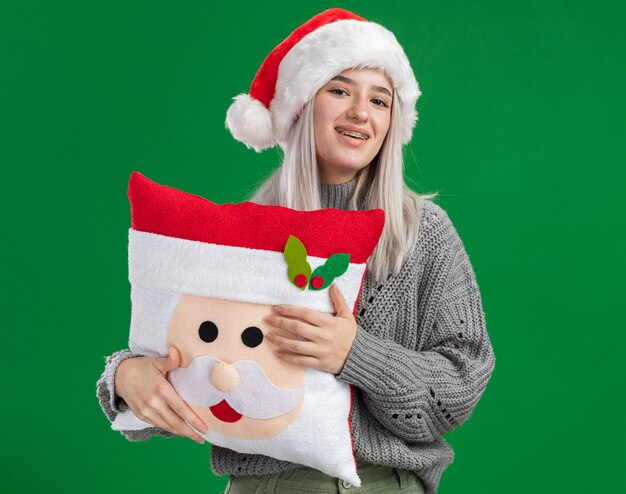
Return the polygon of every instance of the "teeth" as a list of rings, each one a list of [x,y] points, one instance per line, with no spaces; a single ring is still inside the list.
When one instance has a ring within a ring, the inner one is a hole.
[[[359,133],[360,132],[349,131],[345,129],[340,128],[336,128],[336,131],[341,134],[364,140],[368,140],[369,136]]]

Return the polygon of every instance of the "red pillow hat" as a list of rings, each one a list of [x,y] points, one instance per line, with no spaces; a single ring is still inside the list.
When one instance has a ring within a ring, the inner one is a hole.
[[[155,348],[155,340],[163,343],[156,346],[159,354],[167,354],[164,331],[158,331],[154,321],[155,312],[165,317],[177,302],[177,294],[186,293],[194,295],[262,304],[288,304],[308,307],[333,314],[334,308],[327,289],[332,282],[336,283],[354,314],[368,258],[372,253],[382,232],[385,213],[380,209],[361,211],[345,211],[334,209],[299,211],[284,207],[260,205],[250,202],[235,204],[216,204],[199,196],[155,183],[138,172],[133,172],[129,184],[132,224],[129,234],[129,277],[133,288],[133,319],[131,323],[131,344],[140,352]],[[172,294],[172,300],[166,303],[166,293]]]
[[[285,147],[291,127],[300,114],[304,106],[324,84],[343,71],[350,68],[374,68],[382,70],[391,80],[395,94],[394,100],[402,112],[401,136],[404,144],[409,143],[417,117],[415,103],[421,94],[412,69],[403,49],[391,32],[382,26],[343,9],[334,8],[325,11],[315,16],[296,29],[266,57],[252,82],[249,94],[239,94],[227,111],[226,125],[236,139],[259,152],[276,144]]]

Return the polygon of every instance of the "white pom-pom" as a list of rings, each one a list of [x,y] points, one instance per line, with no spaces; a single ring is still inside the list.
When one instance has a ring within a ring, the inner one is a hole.
[[[252,148],[258,152],[273,146],[276,144],[270,111],[262,103],[247,94],[240,94],[234,98],[234,101],[228,109],[226,117],[226,126],[230,131],[234,138],[244,143],[247,147]]]

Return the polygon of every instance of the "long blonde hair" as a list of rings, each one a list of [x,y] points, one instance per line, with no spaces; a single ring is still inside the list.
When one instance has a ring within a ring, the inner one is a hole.
[[[394,100],[389,130],[378,155],[370,164],[358,172],[356,185],[348,206],[349,210],[381,208],[385,211],[385,225],[379,242],[368,262],[368,272],[377,280],[383,280],[392,274],[397,274],[416,243],[419,227],[419,217],[422,200],[435,198],[437,193],[419,194],[410,189],[404,182],[404,167],[400,129],[402,120],[400,105]],[[282,164],[253,192],[249,200],[261,204],[277,205],[303,211],[321,209],[319,190],[319,175],[316,158],[314,132],[312,99],[306,105],[294,124],[285,147]]]

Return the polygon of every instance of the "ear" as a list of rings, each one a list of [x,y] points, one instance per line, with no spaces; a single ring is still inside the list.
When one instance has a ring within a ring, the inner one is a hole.
[[[180,367],[182,360],[181,354],[179,350],[176,346],[173,345],[169,347],[166,371],[168,373],[172,370]]]

